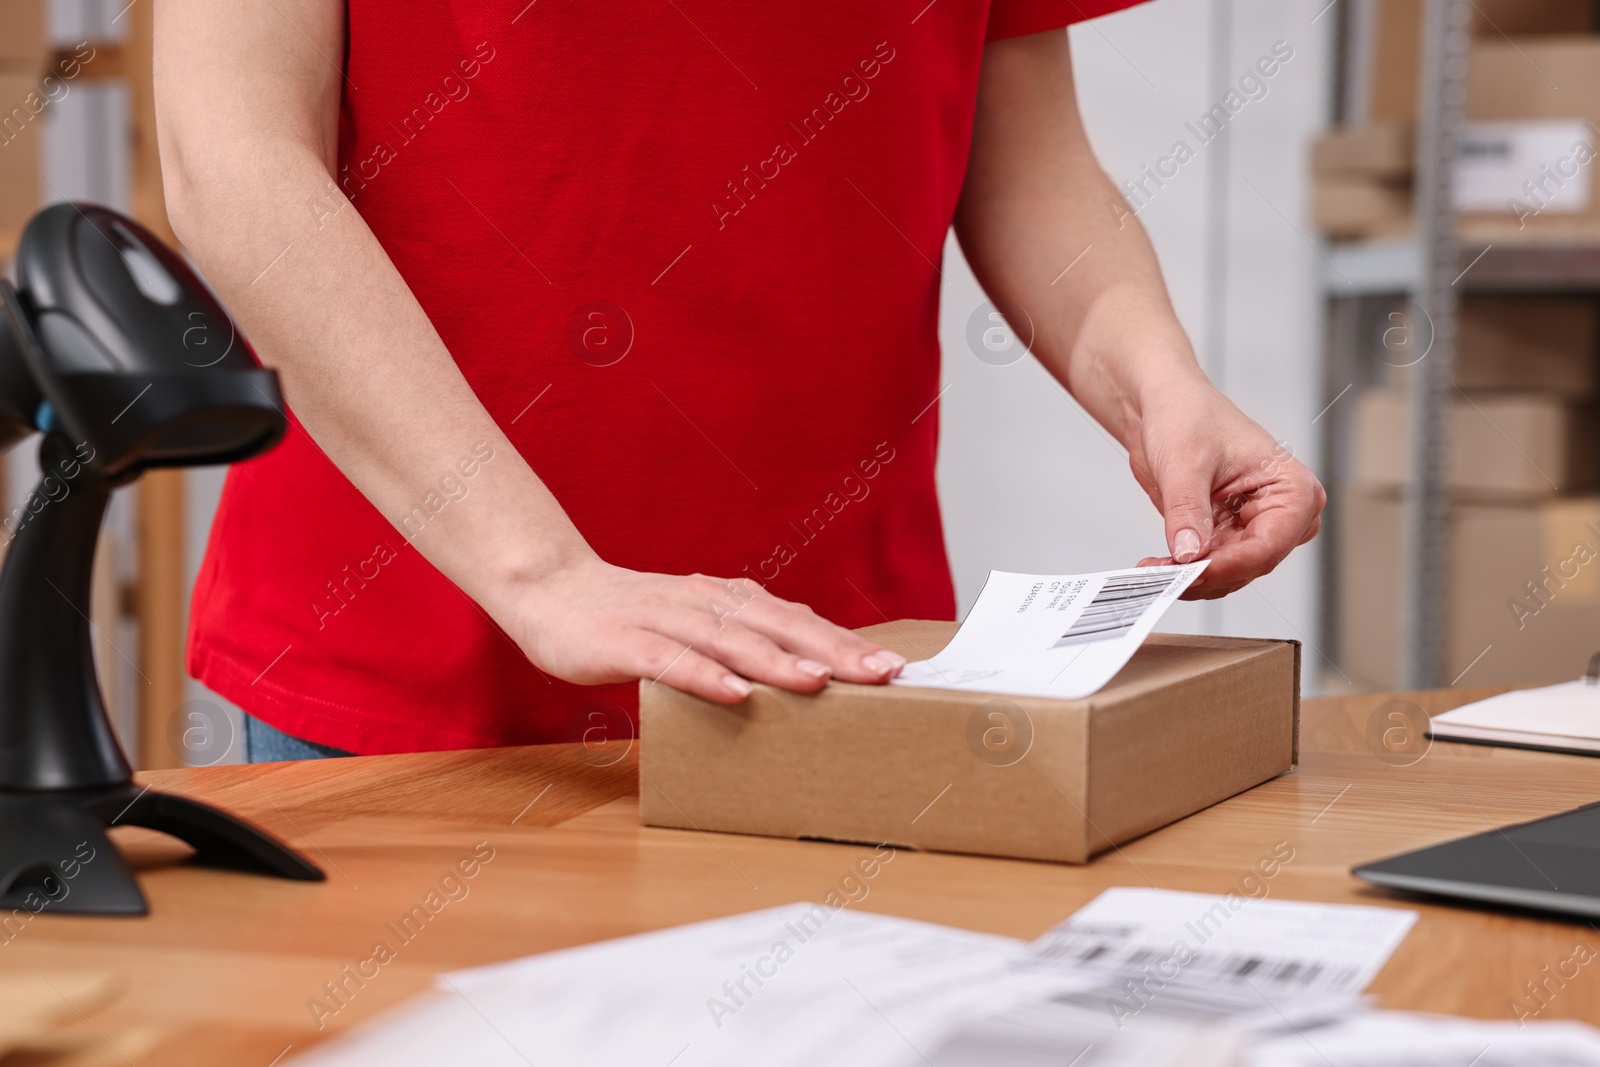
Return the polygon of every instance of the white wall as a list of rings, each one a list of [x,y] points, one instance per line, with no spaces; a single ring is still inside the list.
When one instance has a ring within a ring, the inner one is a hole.
[[[1295,55],[1252,102],[1139,212],[1159,253],[1177,311],[1215,383],[1315,469],[1320,388],[1321,308],[1316,285],[1318,253],[1309,242],[1307,151],[1325,116],[1332,13],[1314,19],[1327,0],[1158,0],[1072,30],[1078,91],[1092,141],[1107,172],[1119,183],[1170,152],[1176,139],[1199,143],[1184,127],[1221,100],[1231,84],[1277,41],[1288,41]],[[969,608],[989,568],[1059,573],[1129,566],[1142,556],[1164,554],[1163,523],[1128,471],[1125,454],[1031,358],[1000,368],[973,358],[964,336],[968,317],[985,299],[952,238],[947,247],[941,334],[945,352],[939,480],[960,606]],[[1316,640],[1316,558],[1303,549],[1267,578],[1221,602],[1179,605],[1168,617],[1164,629]]]

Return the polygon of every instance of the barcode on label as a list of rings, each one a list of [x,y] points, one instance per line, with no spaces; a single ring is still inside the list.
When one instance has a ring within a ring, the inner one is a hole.
[[[1153,571],[1149,573],[1114,575],[1107,580],[1069,630],[1053,644],[1054,649],[1118,638],[1130,631],[1148,609],[1176,582],[1182,578],[1182,571]]]
[[[1340,990],[1348,987],[1358,974],[1358,969],[1346,963],[1245,951],[1223,952],[1192,949],[1184,957],[1175,954],[1174,945],[1161,946],[1122,941],[1113,930],[1111,937],[1063,930],[1049,941],[1034,948],[1031,965],[1084,967],[1127,974],[1153,969],[1164,978],[1180,977],[1185,983],[1198,980],[1253,983],[1271,986]]]

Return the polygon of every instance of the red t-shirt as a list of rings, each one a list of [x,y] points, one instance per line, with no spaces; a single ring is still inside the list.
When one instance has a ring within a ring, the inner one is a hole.
[[[604,559],[637,570],[750,577],[848,627],[907,617],[952,618],[954,602],[936,497],[939,259],[965,175],[984,40],[1037,32],[1133,5],[1135,0],[921,0],[788,6],[717,0],[577,6],[558,0],[460,0],[434,5],[351,0],[338,178],[431,319],[481,401]],[[398,530],[295,427],[274,452],[231,469],[192,603],[189,665],[196,677],[249,712],[296,736],[361,753],[566,741],[601,723],[630,730],[637,686],[576,687],[547,677],[409,542],[433,516],[471,492],[483,463],[504,462],[483,445],[418,478],[433,485]]]

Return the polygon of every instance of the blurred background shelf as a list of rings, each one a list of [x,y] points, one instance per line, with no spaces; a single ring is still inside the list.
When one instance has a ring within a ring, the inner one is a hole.
[[[1463,240],[1457,256],[1460,272],[1459,288],[1465,292],[1524,292],[1565,293],[1600,292],[1600,236],[1591,241],[1566,243],[1513,243]],[[1325,249],[1326,261],[1322,281],[1328,296],[1339,297],[1413,292],[1422,276],[1423,255],[1416,239],[1392,238],[1372,241],[1336,243]]]
[[[1364,688],[1552,682],[1577,677],[1600,637],[1600,536],[1600,302],[1600,197],[1594,196],[1594,165],[1600,142],[1600,15],[1592,0],[1359,0],[1342,6],[1335,124],[1311,151],[1313,221],[1324,237],[1320,283],[1327,302],[1323,474],[1332,498],[1323,561],[1322,635],[1341,681]]]

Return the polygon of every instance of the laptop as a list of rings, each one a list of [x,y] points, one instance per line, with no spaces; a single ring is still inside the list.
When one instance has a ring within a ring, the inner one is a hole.
[[[1560,814],[1467,837],[1353,868],[1353,874],[1371,883],[1388,888],[1467,901],[1564,913],[1600,919],[1600,803],[1594,803]]]

